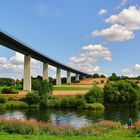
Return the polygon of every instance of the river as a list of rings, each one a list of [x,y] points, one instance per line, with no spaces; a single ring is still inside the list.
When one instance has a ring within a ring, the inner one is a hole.
[[[64,124],[68,124],[72,125],[76,127],[81,127],[87,124],[93,124],[100,121],[107,120],[120,121],[123,125],[126,124],[127,120],[131,117],[133,121],[134,122],[140,119],[140,109],[131,108],[125,107],[121,106],[123,107],[114,107],[106,108],[103,112],[103,110],[94,111],[90,110],[82,110],[64,109],[55,109],[37,110],[12,110],[0,111],[0,117],[8,118],[25,119],[29,119],[39,121],[43,121],[58,125]]]

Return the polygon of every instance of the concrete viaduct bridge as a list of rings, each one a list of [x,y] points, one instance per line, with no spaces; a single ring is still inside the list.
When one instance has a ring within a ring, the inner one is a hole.
[[[27,90],[30,91],[31,89],[31,58],[33,58],[42,62],[43,62],[43,78],[44,80],[48,80],[48,65],[51,65],[57,68],[56,73],[56,83],[57,85],[61,85],[61,69],[67,71],[67,82],[68,84],[71,83],[71,73],[75,73],[76,75],[76,81],[79,81],[79,76],[88,77],[86,76],[90,77],[91,75],[80,71],[67,66],[39,52],[38,51],[31,48],[22,42],[16,39],[7,33],[0,29],[0,45],[1,45],[8,48],[20,53],[24,55],[24,75],[23,90]]]

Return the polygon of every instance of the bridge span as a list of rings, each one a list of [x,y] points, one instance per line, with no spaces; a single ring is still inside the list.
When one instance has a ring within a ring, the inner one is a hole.
[[[63,64],[59,62],[36,50],[30,47],[24,43],[16,39],[7,33],[0,29],[0,45],[1,45],[15,51],[20,53],[24,55],[24,77],[23,90],[31,90],[31,58],[33,58],[42,62],[43,62],[43,79],[45,80],[49,80],[48,71],[48,65],[51,65],[57,68],[56,73],[56,83],[57,85],[61,85],[61,69],[67,71],[67,82],[68,84],[71,83],[71,73],[75,73],[76,75],[76,81],[79,81],[79,76],[88,77],[93,76],[89,74],[88,74],[70,67]]]

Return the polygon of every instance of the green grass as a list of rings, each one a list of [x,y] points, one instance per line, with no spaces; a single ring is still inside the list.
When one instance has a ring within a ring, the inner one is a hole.
[[[90,90],[92,88],[88,88],[78,87],[54,87],[52,88],[56,91],[75,91],[76,90],[78,91],[81,90],[79,91],[84,90]]]
[[[140,138],[132,137],[128,136],[132,133],[128,130],[124,131],[118,130],[115,131],[110,133],[104,136],[62,136],[46,135],[22,135],[12,134],[0,133],[0,139],[3,140],[18,140],[16,139],[21,140],[48,140],[46,139],[53,140],[139,140]]]
[[[0,86],[0,93],[1,95],[1,91],[5,88],[12,88],[18,91],[21,91],[22,90],[22,86]]]

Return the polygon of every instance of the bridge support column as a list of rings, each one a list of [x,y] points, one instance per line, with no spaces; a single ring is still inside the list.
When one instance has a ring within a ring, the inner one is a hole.
[[[56,73],[56,85],[61,85],[61,69],[59,68],[57,68]]]
[[[71,82],[71,72],[69,71],[67,71],[67,84],[70,84]]]
[[[48,63],[43,63],[43,80],[45,80],[49,81],[48,72]]]
[[[79,78],[79,74],[76,74],[76,81],[77,81],[81,80]]]
[[[24,58],[24,77],[23,90],[31,91],[31,55],[25,55]]]

